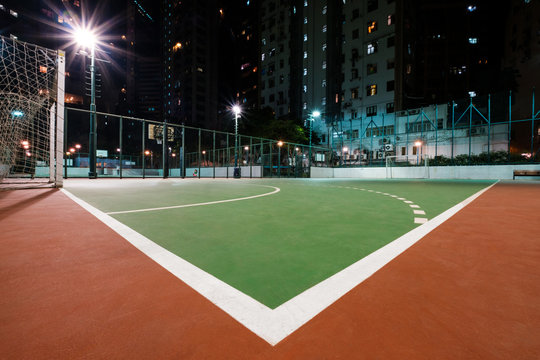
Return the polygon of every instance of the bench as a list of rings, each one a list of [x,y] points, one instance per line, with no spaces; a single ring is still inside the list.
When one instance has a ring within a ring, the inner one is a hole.
[[[513,178],[515,181],[515,177],[518,176],[540,176],[540,170],[514,170],[513,173]]]

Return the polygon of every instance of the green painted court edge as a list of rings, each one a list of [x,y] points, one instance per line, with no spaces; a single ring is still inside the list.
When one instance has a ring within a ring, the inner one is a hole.
[[[422,207],[430,219],[493,182],[435,181],[280,180],[243,181],[225,182],[185,183],[185,190],[200,201],[208,200],[206,188],[211,186],[213,195],[221,188],[224,196],[231,193],[231,188],[254,188],[253,184],[279,186],[281,191],[271,197],[207,206],[130,214],[119,214],[114,217],[153,241],[271,308],[275,307],[385,245],[419,225],[413,223],[414,216],[408,204],[381,193],[409,200]],[[157,186],[149,186],[139,193],[139,198],[158,198],[162,192],[174,192],[170,183],[161,183]],[[114,200],[117,205],[122,203],[122,198],[130,196],[130,192],[123,193],[121,189],[116,189]],[[107,199],[92,199],[101,208],[110,208]],[[80,196],[84,199],[97,190],[86,189]],[[141,201],[141,209],[149,202]],[[77,189],[73,193],[79,196]]]

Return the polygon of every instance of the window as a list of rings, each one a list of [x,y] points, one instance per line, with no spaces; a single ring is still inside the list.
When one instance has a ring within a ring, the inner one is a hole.
[[[388,59],[387,62],[387,69],[393,69],[395,66],[395,60],[393,59]]]
[[[386,90],[387,92],[394,91],[394,84],[395,84],[394,80],[390,80],[392,81],[387,81]]]
[[[375,105],[371,106],[368,106],[366,109],[366,115],[369,116],[373,116],[377,115],[377,106]]]
[[[366,87],[366,96],[373,96],[377,94],[377,85],[375,84],[371,84]]]
[[[375,54],[373,53],[377,52],[378,44],[377,42],[372,42],[367,45],[367,54]]]
[[[305,43],[308,39],[307,33],[306,35],[305,33],[303,37],[304,41]]]
[[[275,100],[275,96],[276,95],[272,94],[269,96],[269,102],[274,102]]]
[[[306,93],[307,93],[307,85],[303,85],[303,92]]]
[[[327,25],[325,25],[327,24],[323,25],[322,30],[323,33],[327,32]]]
[[[358,88],[352,88],[351,91],[351,99],[357,99],[359,97]]]
[[[389,26],[394,24],[395,22],[395,18],[393,14],[389,15],[388,14],[387,21],[387,25]]]
[[[303,71],[303,75],[306,76],[307,76],[307,71],[308,73],[307,68],[304,68]]]
[[[387,47],[389,48],[394,46],[395,44],[395,36],[391,36],[387,38]]]
[[[324,79],[322,81],[322,87],[326,87],[327,85],[327,81],[328,80]]]
[[[275,85],[275,81],[272,77],[272,79],[269,79],[268,82],[268,86],[269,88],[273,88]]]
[[[306,17],[304,17],[304,24],[308,24],[308,18]]]
[[[378,0],[368,0],[367,11],[370,12],[378,9]]]
[[[352,39],[358,39],[359,37],[359,31],[360,30],[357,29],[353,30],[352,35]]]
[[[323,61],[322,64],[322,69],[326,69],[327,65],[326,61]]]
[[[322,51],[326,51],[327,48],[327,44],[325,42],[322,46]]]
[[[367,24],[367,31],[368,33],[372,33],[376,31],[377,29],[377,22],[375,21],[369,21]]]
[[[284,75],[280,75],[279,79],[279,83],[282,84],[284,83]]]
[[[322,97],[321,100],[321,105],[324,106],[326,105],[326,97]]]
[[[264,105],[265,103],[265,97],[264,96],[260,98],[262,99],[259,101],[261,101],[261,105]]]
[[[322,10],[322,14],[326,14],[327,12],[327,6],[325,5]]]
[[[303,58],[306,59],[307,59],[308,55],[307,51],[304,51],[304,53]]]
[[[377,73],[377,65],[376,63],[374,64],[368,64],[367,67],[367,74],[369,75]]]
[[[351,79],[357,79],[358,77],[358,69],[354,68],[351,71]]]
[[[393,113],[394,111],[394,104],[393,102],[391,103],[387,103],[386,106],[386,113]]]
[[[474,38],[472,37],[468,39],[468,42],[471,44],[477,44],[478,42],[478,38],[474,37]]]
[[[352,14],[352,19],[350,20],[353,20],[359,17],[359,9],[357,8],[355,9],[353,9]]]

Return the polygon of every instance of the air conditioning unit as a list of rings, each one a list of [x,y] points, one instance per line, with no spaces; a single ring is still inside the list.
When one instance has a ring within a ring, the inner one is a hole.
[[[389,141],[389,139],[385,138],[383,139],[383,143],[388,143]]]
[[[367,154],[363,153],[361,155],[361,159],[363,160],[367,160]]]
[[[384,159],[385,157],[385,156],[384,152],[377,152],[377,159]]]
[[[393,144],[385,144],[384,147],[384,151],[389,152],[393,151],[394,148]]]

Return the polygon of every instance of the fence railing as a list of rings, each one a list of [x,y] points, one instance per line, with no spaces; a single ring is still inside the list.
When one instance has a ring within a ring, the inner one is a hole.
[[[316,146],[311,146],[312,162],[309,161],[309,145],[292,143],[219,131],[198,128],[187,126],[101,112],[96,112],[97,126],[96,172],[98,177],[182,177],[234,177],[234,167],[240,168],[242,177],[309,177],[310,166],[331,166],[332,151],[327,148]],[[65,134],[64,177],[89,177],[89,172],[89,127],[89,110],[73,108],[65,108]]]

